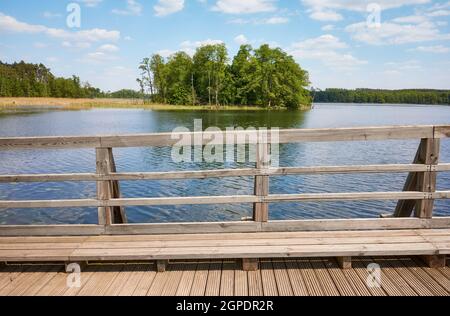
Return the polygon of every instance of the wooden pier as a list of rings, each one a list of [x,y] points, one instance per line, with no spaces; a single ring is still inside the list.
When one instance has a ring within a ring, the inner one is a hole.
[[[173,134],[155,134],[120,136],[0,138],[0,150],[57,149],[90,148],[96,151],[96,173],[70,174],[28,174],[0,175],[0,183],[31,182],[90,181],[97,182],[97,199],[0,201],[0,208],[45,208],[98,207],[98,225],[0,225],[0,274],[0,294],[50,294],[73,295],[93,294],[196,295],[334,295],[449,295],[449,269],[446,265],[446,256],[450,254],[450,217],[433,217],[434,200],[450,198],[450,190],[439,190],[436,186],[436,173],[450,171],[450,164],[439,163],[440,139],[450,137],[450,126],[392,126],[383,127],[299,130],[283,130],[279,132],[278,143],[365,141],[416,139],[421,142],[411,164],[329,166],[274,168],[268,162],[271,137],[256,142],[258,160],[254,168],[172,172],[121,173],[116,170],[113,148],[160,146],[173,146],[178,140]],[[359,173],[409,173],[402,192],[383,192],[270,194],[270,176],[310,174],[355,174]],[[121,198],[120,181],[224,178],[239,176],[255,177],[255,195],[142,198]],[[370,219],[270,221],[270,209],[280,202],[347,201],[353,200],[399,200],[396,209],[382,218]],[[127,223],[126,206],[234,204],[254,204],[253,218],[238,222],[142,224]],[[62,265],[41,265],[50,264],[88,263],[83,273],[86,283],[78,290],[67,289],[62,282]],[[385,283],[375,291],[364,284],[367,263],[381,263]],[[203,145],[230,139],[222,132],[177,134],[192,139],[202,136]],[[233,144],[248,144],[258,132],[232,132]]]

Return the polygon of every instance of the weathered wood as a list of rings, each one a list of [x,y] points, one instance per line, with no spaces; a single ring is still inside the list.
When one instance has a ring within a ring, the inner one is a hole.
[[[257,271],[259,268],[259,260],[257,259],[242,259],[242,269],[245,271]]]
[[[259,144],[257,147],[257,151],[256,155],[257,159],[256,168],[262,170],[266,169],[270,167],[270,155],[269,157],[270,146],[267,144]],[[254,192],[255,196],[260,197],[267,197],[269,194],[269,176],[255,176]],[[269,219],[269,203],[264,203],[259,202],[254,204],[253,209],[253,220],[256,222],[267,222]]]
[[[96,168],[97,174],[105,175],[109,174],[111,168],[109,158],[109,153],[108,148],[96,148]],[[100,203],[108,200],[112,198],[112,189],[109,181],[103,181],[101,182],[97,182],[97,199]],[[112,224],[112,209],[109,207],[100,206],[98,209],[98,221],[99,225],[107,225],[107,226]]]
[[[120,224],[127,223],[127,219],[124,207],[123,206],[111,207],[112,215],[112,224]],[[119,181],[115,180],[110,180],[111,196],[114,199],[121,198],[121,195]],[[108,148],[108,156],[109,164],[110,170],[109,168],[109,173],[116,173],[117,171],[112,148]]]
[[[171,146],[177,143],[180,137],[194,138],[199,133],[164,133],[162,134],[153,134],[118,136],[100,136],[58,137],[42,137],[0,138],[0,150],[47,148],[57,148],[61,149],[68,148],[106,148],[160,146]],[[402,139],[433,138],[442,138],[449,137],[448,126],[397,126],[388,126],[384,127],[350,128],[283,130],[279,132],[279,143],[304,142],[354,141]],[[248,139],[251,139],[255,137],[237,137],[244,133],[251,136],[257,136],[259,131],[235,131],[229,133],[230,139],[234,139],[234,143],[248,143]],[[221,138],[226,139],[225,132],[204,132],[203,144],[216,144]],[[269,132],[267,142],[271,141]],[[217,134],[223,137],[216,137]]]
[[[80,267],[80,271],[84,270],[87,267],[88,263],[84,261],[79,261],[81,262],[65,262],[64,265],[64,271],[67,273],[71,273],[75,272],[71,269],[71,265],[75,264],[79,266]]]
[[[157,260],[156,263],[156,268],[157,272],[165,272],[167,268],[168,262],[168,260]]]
[[[419,155],[420,156],[419,160],[429,165],[437,165],[439,160],[440,148],[440,139],[428,139],[422,140],[421,149]],[[432,193],[436,191],[436,185],[437,173],[433,171],[434,172],[425,172],[417,174],[417,190],[423,192]],[[434,205],[434,199],[427,199],[425,200],[417,200],[415,207],[415,216],[421,218],[431,218],[432,216]]]
[[[0,183],[31,182],[52,182],[75,181],[118,181],[122,180],[129,181],[154,180],[168,180],[199,179],[237,177],[290,175],[305,174],[335,174],[358,173],[396,173],[411,172],[413,173],[430,171],[432,167],[436,172],[446,171],[450,171],[450,164],[440,164],[435,166],[420,164],[387,164],[385,165],[365,165],[343,166],[291,167],[286,167],[262,169],[247,168],[239,169],[206,170],[198,171],[182,171],[160,172],[145,172],[123,173],[112,172],[108,175],[99,175],[94,173],[66,174],[32,174],[10,175],[0,175]]]
[[[421,256],[420,258],[426,263],[428,267],[433,268],[444,268],[446,265],[446,255],[428,255],[426,256]]]
[[[351,269],[352,267],[352,258],[350,257],[336,257],[338,264],[341,269]]]

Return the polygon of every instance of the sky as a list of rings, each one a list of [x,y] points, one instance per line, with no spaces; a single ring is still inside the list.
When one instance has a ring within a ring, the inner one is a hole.
[[[384,88],[388,89],[423,88],[450,89],[450,1],[412,0],[71,0],[0,0],[0,60],[4,62],[23,61],[46,64],[55,75],[67,77],[74,75],[106,91],[113,91],[124,88],[139,89],[135,79],[139,76],[138,64],[144,58],[158,52],[166,57],[180,49],[192,55],[199,46],[212,43],[226,43],[231,59],[243,43],[258,47],[264,43],[286,50],[310,75],[311,86],[318,88]]]

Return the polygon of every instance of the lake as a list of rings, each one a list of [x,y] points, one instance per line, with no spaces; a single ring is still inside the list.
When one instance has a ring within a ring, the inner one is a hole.
[[[423,124],[450,124],[450,106],[350,105],[320,104],[310,111],[261,111],[249,112],[235,111],[219,112],[185,111],[164,111],[109,109],[70,111],[59,109],[39,109],[21,108],[14,110],[0,110],[0,137],[69,135],[128,134],[158,132],[171,132],[175,127],[184,126],[192,130],[195,119],[202,119],[204,128],[215,126],[223,129],[227,127],[242,127],[317,128]],[[280,166],[303,166],[367,164],[411,163],[418,147],[418,141],[359,142],[287,144],[280,147]],[[274,177],[270,179],[271,194],[371,191],[401,191],[407,174],[363,174],[359,175],[309,175]],[[95,172],[95,151],[90,149],[74,150],[31,150],[0,151],[0,174]],[[123,197],[154,197],[253,194],[253,179],[249,177],[236,178],[176,181],[149,181],[121,182]],[[270,205],[270,216],[271,220],[294,219],[374,218],[394,210],[397,201],[359,201],[355,202],[280,203]],[[126,208],[128,219],[132,223],[179,222],[200,221],[237,221],[252,214],[252,205],[202,205],[198,206],[176,206],[130,207]],[[139,148],[135,149],[114,149],[118,172],[141,172],[248,167],[252,164],[214,164],[200,163],[178,164],[171,161],[171,148]],[[96,198],[96,183],[82,182],[65,182],[61,183],[34,183],[0,184],[0,200]],[[97,210],[93,208],[71,208],[67,209],[0,209],[0,224],[92,224],[97,222]],[[450,201],[437,201],[435,209],[435,216],[450,216]],[[450,173],[440,173],[438,177],[438,190],[450,190]],[[450,163],[450,140],[443,140],[441,152],[441,162]]]

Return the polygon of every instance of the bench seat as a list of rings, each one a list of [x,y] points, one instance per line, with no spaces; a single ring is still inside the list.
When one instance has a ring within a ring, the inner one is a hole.
[[[320,232],[293,232],[273,233],[269,232],[251,233],[198,234],[180,235],[134,235],[112,236],[107,235],[78,237],[0,237],[0,262],[63,262],[173,260],[200,259],[239,259],[321,257],[347,257],[421,255],[425,256],[450,255],[450,229],[421,229],[417,230],[348,231]]]

